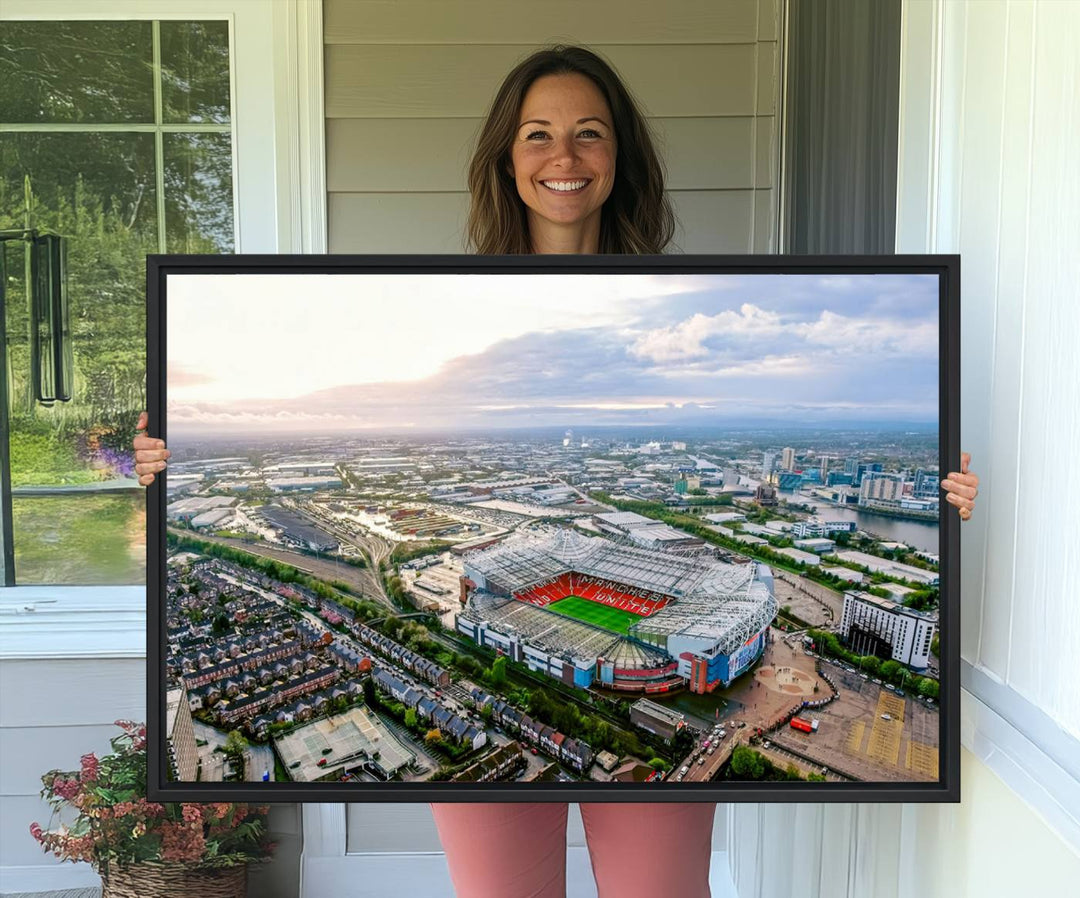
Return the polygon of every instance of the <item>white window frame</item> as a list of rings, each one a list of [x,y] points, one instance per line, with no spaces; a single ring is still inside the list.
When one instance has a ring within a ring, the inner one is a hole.
[[[257,4],[246,0],[54,0],[46,5],[37,0],[5,0],[0,7],[0,21],[219,19],[229,22],[236,253],[324,253],[326,249],[326,211],[322,51],[322,0],[276,0]],[[19,585],[0,589],[0,658],[145,657],[146,587],[140,586]]]

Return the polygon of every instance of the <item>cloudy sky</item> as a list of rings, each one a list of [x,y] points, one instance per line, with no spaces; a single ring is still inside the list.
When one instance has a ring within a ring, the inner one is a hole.
[[[815,275],[304,275],[171,275],[168,284],[167,416],[170,431],[333,431],[362,429],[689,424],[780,419],[794,423],[937,420],[938,279],[932,275],[819,276]]]

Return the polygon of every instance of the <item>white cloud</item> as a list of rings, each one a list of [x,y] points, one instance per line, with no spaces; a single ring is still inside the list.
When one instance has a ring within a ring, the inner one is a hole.
[[[846,317],[824,309],[816,321],[792,325],[789,331],[811,344],[861,353],[916,354],[920,355],[936,353],[938,340],[938,329],[936,321],[911,322],[877,318],[873,319]]]
[[[697,313],[673,325],[650,330],[638,336],[628,348],[628,355],[660,365],[686,363],[694,365],[722,349],[746,349],[755,340],[754,353],[773,351],[775,357],[789,358],[788,373],[796,373],[797,367],[811,368],[810,357],[824,349],[837,351],[845,355],[935,355],[937,350],[938,330],[936,321],[915,321],[886,318],[849,317],[824,309],[814,321],[783,320],[779,314],[750,303],[743,303],[737,311],[727,310],[711,316]],[[798,367],[790,360],[800,359]]]
[[[770,312],[750,303],[743,303],[737,311],[727,310],[711,316],[697,313],[677,324],[649,331],[642,335],[627,350],[633,356],[659,363],[696,358],[708,355],[710,351],[704,341],[721,336],[760,337],[781,333],[784,328],[777,313]]]

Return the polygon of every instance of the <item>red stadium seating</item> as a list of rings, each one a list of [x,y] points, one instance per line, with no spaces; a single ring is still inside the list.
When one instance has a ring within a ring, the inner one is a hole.
[[[572,595],[644,616],[650,615],[670,602],[670,597],[657,593],[650,593],[643,589],[624,586],[620,584],[573,572],[569,572],[531,586],[514,594],[516,599],[542,607]]]

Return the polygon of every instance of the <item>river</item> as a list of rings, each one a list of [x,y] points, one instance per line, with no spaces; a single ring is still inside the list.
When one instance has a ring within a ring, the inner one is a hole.
[[[919,550],[935,554],[939,553],[939,527],[937,523],[899,518],[831,504],[806,494],[783,491],[778,494],[787,500],[814,508],[816,514],[824,520],[855,521],[858,528],[888,541],[897,541]]]

